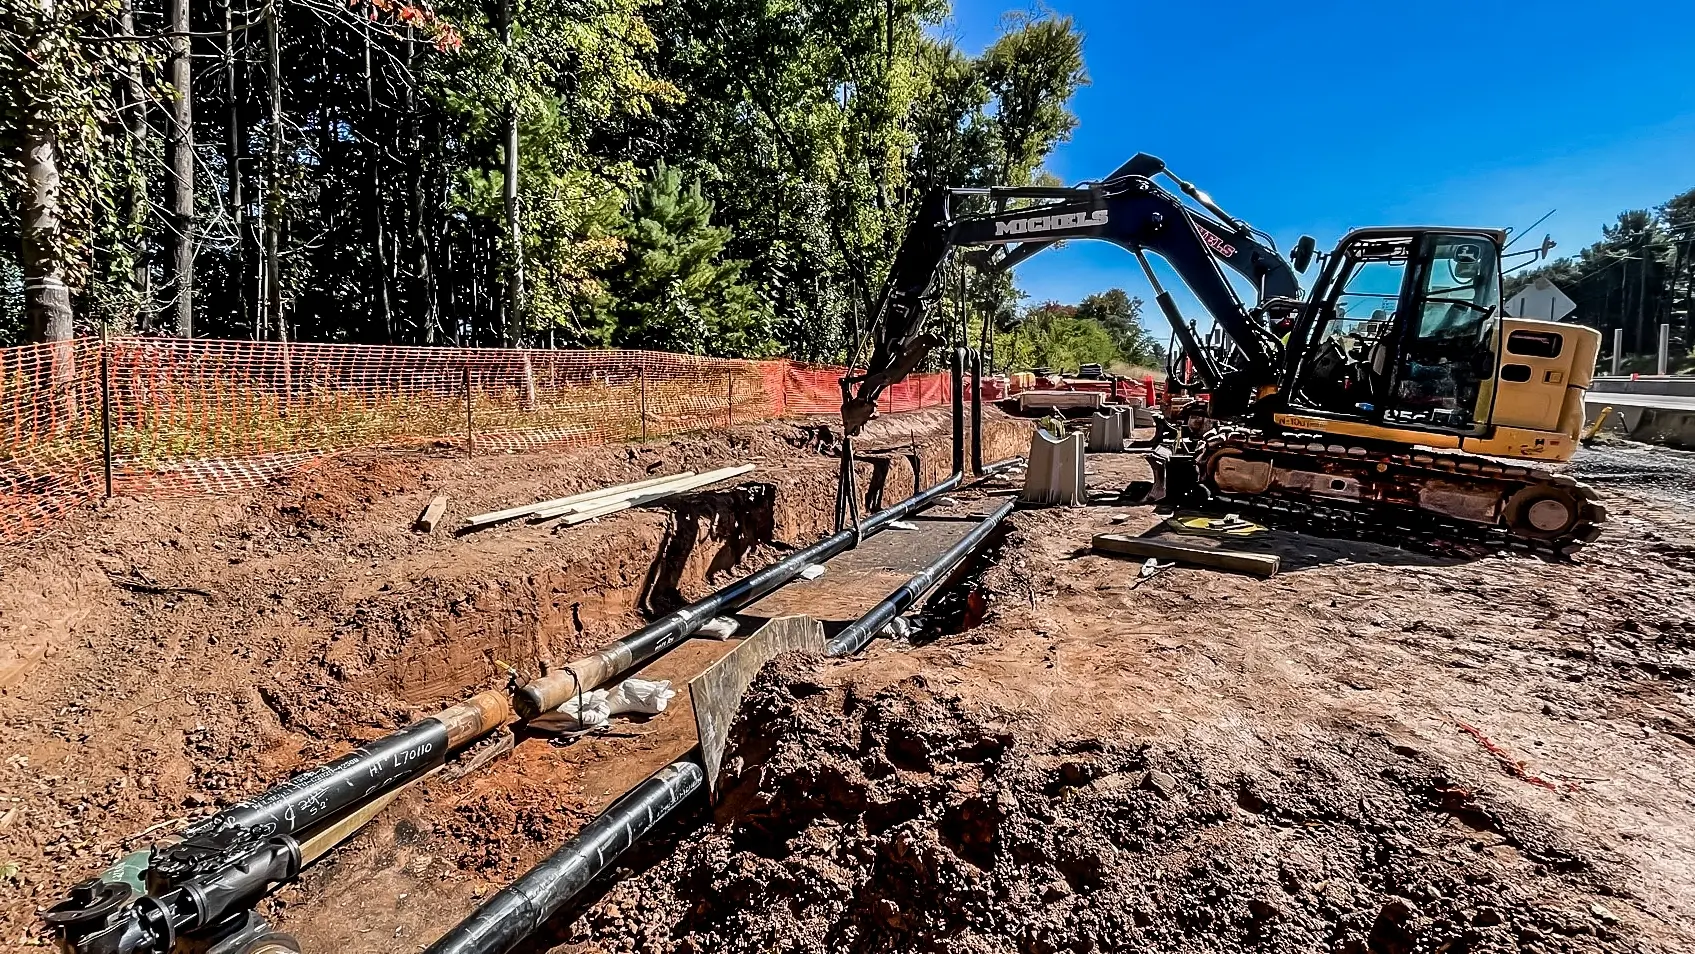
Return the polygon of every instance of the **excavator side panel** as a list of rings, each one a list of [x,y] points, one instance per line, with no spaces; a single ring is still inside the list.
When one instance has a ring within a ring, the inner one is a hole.
[[[1536,430],[1557,430],[1565,408],[1568,393],[1587,389],[1599,340],[1599,332],[1580,326],[1508,318],[1502,321],[1502,352],[1498,359],[1493,407],[1486,420],[1498,426]]]

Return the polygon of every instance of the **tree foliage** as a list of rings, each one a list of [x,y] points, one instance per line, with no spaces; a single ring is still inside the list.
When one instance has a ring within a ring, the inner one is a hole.
[[[1164,350],[1140,323],[1141,301],[1116,288],[1089,296],[1076,306],[1049,301],[1028,308],[1016,324],[997,333],[995,346],[1005,368],[1016,371],[1043,368],[1074,372],[1083,364],[1098,364],[1121,373],[1155,370],[1164,365]]]
[[[747,263],[724,257],[730,230],[710,225],[712,204],[702,195],[698,181],[685,184],[681,172],[661,163],[650,178],[634,190],[615,233],[625,246],[619,262],[608,271],[596,335],[599,343],[613,346],[725,356],[762,356],[774,350],[765,305],[741,277]]]
[[[1695,338],[1695,189],[1690,189],[1653,209],[1624,210],[1613,222],[1602,226],[1602,239],[1574,254],[1508,276],[1504,293],[1509,297],[1540,279],[1549,280],[1571,296],[1578,306],[1573,320],[1604,330],[1603,354],[1610,358],[1614,329],[1623,330],[1623,368],[1628,371],[1651,370],[1658,343],[1658,325],[1669,322],[1673,327],[1673,355],[1686,357]]]
[[[1098,322],[1111,337],[1119,359],[1129,365],[1148,367],[1160,367],[1164,361],[1164,348],[1141,323],[1140,316],[1145,303],[1139,298],[1131,297],[1121,289],[1115,288],[1088,296],[1077,307],[1077,318]]]
[[[946,0],[438,0],[434,8],[393,0],[191,0],[195,206],[194,330],[204,336],[407,343],[505,344],[513,327],[528,346],[626,344],[722,354],[787,353],[810,360],[839,360],[868,313],[917,199],[936,186],[1028,181],[1076,123],[1067,102],[1084,78],[1081,40],[1068,18],[1014,17],[991,48],[975,56],[933,35],[950,11]],[[21,159],[22,133],[34,123],[60,137],[63,213],[45,248],[67,277],[78,324],[142,333],[170,331],[166,260],[174,225],[166,215],[167,0],[0,0],[7,40],[2,71],[9,91],[0,130],[12,200],[0,221],[0,336],[11,342],[25,333],[19,286],[26,185]],[[1006,278],[976,279],[972,301],[1004,326],[1016,315],[1017,291]],[[506,130],[517,121],[517,243],[504,205]],[[514,304],[502,292],[521,262],[525,294]]]

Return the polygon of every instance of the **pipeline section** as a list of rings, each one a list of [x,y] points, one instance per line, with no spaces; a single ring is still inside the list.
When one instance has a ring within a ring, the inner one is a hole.
[[[426,950],[423,954],[507,954],[531,935],[606,870],[628,849],[655,829],[667,815],[705,786],[705,773],[696,750],[665,767],[613,803],[574,839],[493,897]],[[1015,501],[1007,501],[939,558],[853,624],[827,646],[831,656],[856,653],[894,617],[942,582],[989,536],[1015,507]]]
[[[982,353],[972,348],[969,359],[970,373],[972,382],[970,402],[971,440],[971,465],[973,474],[979,477],[984,475],[982,428]]]
[[[57,930],[63,949],[87,954],[164,954],[174,948],[180,935],[206,933],[199,950],[239,949],[248,934],[264,931],[263,923],[249,909],[276,884],[292,880],[303,866],[327,850],[341,817],[374,799],[386,804],[386,795],[442,765],[451,753],[508,721],[512,711],[504,692],[488,691],[291,779],[262,794],[217,813],[185,832],[181,841],[152,852],[144,874],[146,893],[132,902],[131,886],[95,878],[72,887],[69,897],[42,915]]]
[[[506,953],[527,938],[674,810],[705,785],[705,771],[691,755],[673,762],[618,799],[591,822],[572,841],[497,894],[429,948],[425,954]]]
[[[797,577],[810,564],[821,563],[855,546],[860,538],[871,535],[933,503],[939,497],[959,486],[964,476],[957,471],[930,488],[864,519],[857,530],[851,526],[682,608],[671,613],[587,657],[575,660],[519,689],[513,701],[519,716],[527,721],[562,705],[578,693],[591,690],[675,647],[715,617],[750,604]]]
[[[853,655],[862,649],[896,617],[907,610],[943,581],[986,541],[1004,519],[1016,506],[1016,500],[1008,500],[964,536],[939,559],[915,575],[866,614],[849,625],[827,644],[827,654],[835,656]]]

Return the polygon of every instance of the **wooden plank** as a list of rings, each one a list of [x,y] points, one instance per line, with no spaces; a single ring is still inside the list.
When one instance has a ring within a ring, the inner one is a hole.
[[[694,472],[688,471],[681,474],[654,478],[577,494],[566,497],[541,501],[505,510],[477,515],[467,519],[461,531],[473,530],[525,516],[541,510],[610,497],[615,497],[634,491],[674,481],[687,476],[693,476]]]
[[[742,465],[718,469],[704,474],[688,472],[669,481],[643,488],[635,488],[625,492],[539,511],[532,515],[531,519],[538,522],[584,512],[609,508],[608,513],[624,508],[615,505],[625,501],[630,506],[636,506],[672,495],[687,492],[756,470],[755,465]],[[568,519],[566,523],[579,522]]]
[[[430,501],[418,517],[414,529],[424,533],[433,533],[444,514],[447,502],[447,495],[436,495]]]
[[[648,489],[627,497],[602,499],[591,503],[586,509],[573,508],[562,512],[561,526],[570,526],[660,500],[677,494],[689,492],[748,473],[756,469],[756,465],[741,465],[694,476],[678,482]]]
[[[1096,551],[1112,555],[1169,560],[1195,566],[1239,572],[1269,578],[1279,570],[1280,560],[1276,555],[1254,553],[1216,548],[1201,547],[1144,537],[1131,537],[1118,534],[1097,534],[1091,543]]]
[[[823,652],[826,647],[822,623],[807,616],[789,616],[772,620],[689,683],[690,697],[710,793],[715,801],[718,794],[718,781],[730,729],[740,709],[746,690],[765,664],[782,653],[793,651]]]
[[[658,482],[621,488],[616,492],[601,494],[538,510],[528,515],[530,522],[543,522],[574,513],[601,508],[642,495],[681,486],[696,476],[695,472],[689,471]]]

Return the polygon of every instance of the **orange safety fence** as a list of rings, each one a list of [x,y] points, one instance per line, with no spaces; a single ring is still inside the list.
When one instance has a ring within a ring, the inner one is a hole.
[[[473,452],[612,443],[788,416],[840,412],[842,369],[775,361],[744,361],[640,351],[461,349],[115,337],[0,349],[0,424],[6,439],[0,454],[0,544],[23,542],[50,528],[66,510],[106,493],[106,427],[110,428],[111,493],[132,496],[227,492],[248,489],[319,456],[350,449],[444,441]],[[890,413],[948,404],[951,396],[947,373],[914,375],[887,390],[879,405]]]

